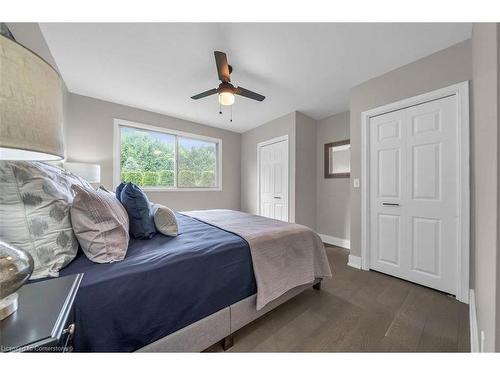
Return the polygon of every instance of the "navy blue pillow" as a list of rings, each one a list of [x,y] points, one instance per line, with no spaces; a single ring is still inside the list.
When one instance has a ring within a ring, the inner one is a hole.
[[[117,200],[118,199],[121,203],[121,193],[123,189],[126,185],[126,182],[121,182],[117,187],[115,192]]]
[[[130,235],[137,239],[151,239],[156,232],[154,222],[154,217],[149,200],[141,188],[132,183],[129,182],[121,189],[120,200],[128,213],[130,226]]]

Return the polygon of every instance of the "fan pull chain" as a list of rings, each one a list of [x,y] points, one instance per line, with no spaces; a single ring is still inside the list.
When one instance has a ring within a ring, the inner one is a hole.
[[[222,106],[220,102],[219,105],[219,114],[222,114]]]
[[[230,108],[231,106],[230,111],[230,122],[234,121],[233,120],[232,117],[233,107],[231,104]]]

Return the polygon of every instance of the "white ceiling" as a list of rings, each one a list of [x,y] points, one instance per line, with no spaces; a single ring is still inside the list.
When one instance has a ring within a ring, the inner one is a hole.
[[[317,120],[348,109],[350,88],[362,82],[471,37],[471,24],[444,23],[426,24],[382,24],[337,23],[323,24],[299,23],[292,24],[280,23],[189,24],[183,23],[42,23],[40,26],[70,92],[153,111],[217,127],[243,132],[296,109]],[[225,51],[234,70],[231,76],[232,83],[265,95],[266,99],[261,103],[238,96],[233,109],[233,123],[229,122],[228,109],[221,117],[216,95],[196,101],[189,98],[193,95],[218,86],[218,81],[213,54],[214,50]]]

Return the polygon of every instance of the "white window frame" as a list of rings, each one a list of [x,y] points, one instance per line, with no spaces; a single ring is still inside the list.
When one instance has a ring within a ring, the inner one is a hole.
[[[181,131],[177,130],[135,122],[115,118],[113,121],[114,128],[113,143],[113,182],[116,187],[121,181],[120,173],[121,171],[121,138],[120,127],[137,128],[135,129],[157,132],[175,136],[179,136],[196,140],[214,142],[217,146],[216,181],[217,186],[213,187],[140,187],[146,191],[222,191],[222,139],[205,136]],[[176,144],[176,157],[175,164],[177,164],[178,153]],[[175,172],[175,183],[177,183],[177,169]]]

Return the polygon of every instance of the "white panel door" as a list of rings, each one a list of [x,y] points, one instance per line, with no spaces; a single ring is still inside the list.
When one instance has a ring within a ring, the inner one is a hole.
[[[452,96],[375,117],[370,120],[370,268],[456,295],[458,250],[458,179],[456,97]]]
[[[260,154],[259,159],[260,164],[259,168],[260,209],[260,215],[271,218],[284,221],[288,221],[288,140],[284,140],[269,144],[259,147]]]
[[[405,234],[403,211],[404,192],[407,188],[406,181],[403,175],[406,162],[404,127],[404,112],[393,112],[388,114],[376,117],[371,119],[370,130],[371,143],[370,148],[371,152],[370,163],[371,238],[370,261],[371,268],[397,276],[403,277],[402,250]]]

